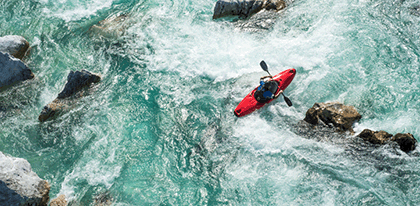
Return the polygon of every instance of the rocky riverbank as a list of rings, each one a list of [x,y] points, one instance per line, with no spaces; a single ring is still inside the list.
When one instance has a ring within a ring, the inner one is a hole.
[[[31,166],[27,160],[8,156],[0,152],[0,205],[14,206],[15,205],[33,205],[42,206],[47,205],[50,198],[49,195],[50,186],[48,182],[39,178],[35,172],[33,172]],[[30,48],[29,44],[22,36],[10,36],[0,37],[0,89],[6,89],[26,80],[34,78],[34,74],[32,72],[23,61],[29,52]],[[64,111],[65,108],[69,108],[75,99],[83,95],[83,90],[92,84],[100,81],[100,76],[91,73],[85,70],[79,71],[71,71],[67,78],[67,82],[62,91],[53,102],[44,107],[39,117],[39,121],[45,121]],[[67,201],[64,195],[61,195],[51,201],[50,205],[59,206],[63,206],[67,205]]]

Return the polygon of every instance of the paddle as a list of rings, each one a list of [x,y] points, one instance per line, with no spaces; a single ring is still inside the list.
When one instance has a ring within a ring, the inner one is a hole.
[[[293,105],[290,99],[288,98],[282,93],[283,96],[285,101],[290,108],[292,105]]]
[[[264,60],[263,59],[260,63],[261,68],[265,71],[271,76],[273,76],[269,73],[268,68],[268,67]],[[285,101],[290,108],[293,105],[290,99],[285,96],[284,93],[280,93],[283,95]]]
[[[265,71],[271,76],[273,76],[269,73],[267,65],[263,59],[260,63],[261,68]]]

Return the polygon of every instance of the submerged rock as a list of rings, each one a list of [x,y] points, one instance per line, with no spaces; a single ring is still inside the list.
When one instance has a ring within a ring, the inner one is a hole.
[[[51,118],[60,113],[65,109],[68,108],[69,98],[73,96],[84,88],[89,87],[92,83],[96,83],[100,81],[100,76],[96,74],[91,73],[85,70],[75,72],[71,71],[67,78],[67,82],[62,92],[59,93],[57,98],[52,102],[45,106],[41,112],[38,119],[42,122],[46,121]]]
[[[306,112],[305,121],[311,124],[315,125],[319,123],[323,123],[327,125],[332,125],[338,129],[342,131],[348,131],[353,132],[352,126],[355,122],[360,120],[362,116],[361,116],[353,106],[347,106],[341,103],[334,102],[332,103],[315,103],[312,108],[311,108]]]
[[[101,21],[96,25],[93,25],[89,30],[94,33],[102,35],[103,37],[110,38],[117,38],[123,35],[124,35],[125,31],[128,27],[127,23],[126,25],[126,20],[128,19],[128,15],[122,15],[109,17]]]
[[[0,52],[8,53],[17,58],[22,60],[28,51],[30,47],[29,43],[24,37],[15,35],[7,35],[9,36],[0,37]]]
[[[112,205],[114,200],[113,199],[113,198],[109,192],[107,192],[99,194],[94,197],[94,204],[92,205],[99,206],[108,206]]]
[[[32,171],[31,166],[27,160],[20,158],[9,157],[0,152],[0,201],[1,205],[33,205],[46,206],[49,200],[49,194],[50,186],[48,182],[39,178],[37,174]]]
[[[33,79],[34,75],[30,69],[20,60],[14,57],[7,53],[0,52],[0,88],[8,86],[29,79]]]
[[[420,5],[416,5],[418,6],[415,6],[411,8],[410,9],[410,13],[413,15],[420,17]]]
[[[215,6],[214,10],[213,19],[215,19],[230,16],[239,16],[243,18],[247,18],[254,14],[255,14],[264,9],[269,10],[273,10],[278,11],[286,7],[286,3],[282,0],[218,0]]]

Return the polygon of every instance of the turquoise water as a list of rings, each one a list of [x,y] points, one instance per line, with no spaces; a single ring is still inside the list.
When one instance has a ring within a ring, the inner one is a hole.
[[[25,60],[37,78],[0,92],[0,151],[13,156],[27,159],[36,173],[51,184],[50,198],[65,194],[71,205],[92,205],[98,196],[107,197],[116,205],[420,205],[420,161],[418,148],[408,155],[387,145],[375,148],[350,143],[358,140],[349,133],[342,142],[314,140],[296,132],[295,126],[315,102],[339,101],[356,107],[363,117],[355,127],[357,133],[364,129],[385,130],[390,133],[411,133],[419,140],[420,103],[419,99],[420,15],[417,9],[419,1],[327,0],[323,1],[305,0],[288,2],[288,8],[281,12],[271,28],[257,32],[244,31],[228,20],[212,20],[213,10],[216,1],[156,0],[146,1],[124,0],[0,0],[0,36],[12,34],[24,36],[32,46],[31,55]],[[258,84],[259,77],[266,74],[258,67],[261,60],[266,61],[272,74],[294,67],[297,71],[295,79],[285,92],[295,105],[290,108],[280,99],[253,114],[237,119],[232,111],[244,96]],[[66,112],[50,122],[39,123],[37,118],[44,106],[53,100],[63,88],[69,71],[82,69],[101,74],[101,82],[95,85]],[[103,19],[125,15],[126,19],[115,26],[118,33],[101,33],[89,28]]]

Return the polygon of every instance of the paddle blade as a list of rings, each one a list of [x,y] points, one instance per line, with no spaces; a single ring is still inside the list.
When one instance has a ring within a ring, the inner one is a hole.
[[[293,105],[290,99],[288,98],[283,94],[284,99],[288,106],[291,107]]]
[[[264,60],[263,59],[260,63],[261,68],[265,71],[268,72],[268,67]]]
[[[268,70],[268,67],[264,60],[263,59],[260,63],[261,68],[265,71],[271,76],[271,75]]]

